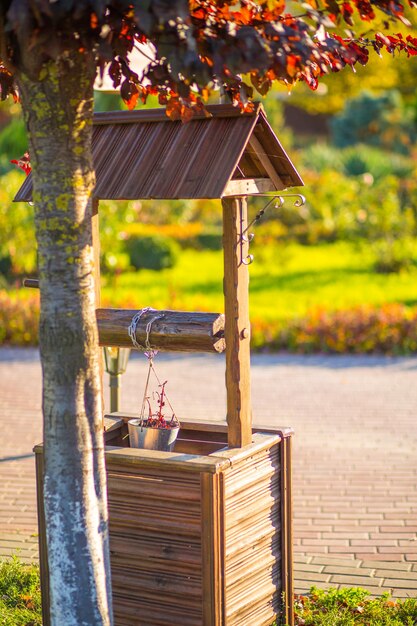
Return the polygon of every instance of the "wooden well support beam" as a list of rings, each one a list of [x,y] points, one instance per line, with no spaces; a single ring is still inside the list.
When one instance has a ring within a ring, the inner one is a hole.
[[[226,375],[228,442],[229,447],[242,447],[248,445],[252,442],[252,425],[250,379],[250,330],[248,294],[249,280],[248,268],[245,262],[248,256],[249,245],[246,237],[242,236],[247,226],[247,201],[245,197],[222,198],[223,216],[224,279],[225,323],[226,355]]]
[[[137,326],[136,333],[136,339],[140,346],[145,346],[147,336],[146,325],[155,318],[150,330],[149,339],[151,346],[157,350],[168,351],[209,352],[222,353],[225,349],[225,319],[223,313],[185,312],[168,310],[153,310],[143,314]],[[128,329],[137,310],[98,308],[96,312],[100,346],[108,346],[134,348],[132,341],[128,333]],[[25,279],[23,283],[25,287],[38,288],[40,282],[36,279]]]
[[[224,329],[225,323],[223,314],[213,313],[187,312],[165,310],[145,312],[141,317],[136,330],[136,340],[141,346],[145,346],[147,334],[146,327],[154,318],[149,335],[149,341],[152,347],[159,350],[171,351],[204,352],[222,352],[225,348]],[[124,347],[132,347],[132,341],[128,333],[128,328],[137,310],[113,309],[98,309],[96,313],[98,325],[100,345]]]

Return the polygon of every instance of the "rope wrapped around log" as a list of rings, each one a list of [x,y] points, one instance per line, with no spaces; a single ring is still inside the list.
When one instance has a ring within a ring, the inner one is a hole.
[[[206,352],[223,352],[225,348],[224,331],[224,314],[215,313],[187,312],[167,310],[153,310],[143,314],[136,328],[136,339],[139,345],[145,345],[146,339],[146,327],[149,321],[158,316],[153,323],[149,338],[149,342],[154,350],[169,351]],[[96,310],[100,346],[132,347],[132,342],[128,333],[128,329],[133,317],[138,311],[122,309],[106,309],[102,308]]]

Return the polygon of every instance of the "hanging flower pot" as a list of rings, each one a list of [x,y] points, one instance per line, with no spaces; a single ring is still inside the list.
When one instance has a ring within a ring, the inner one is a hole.
[[[152,359],[149,359],[149,371],[142,406],[140,417],[128,421],[128,428],[130,443],[130,447],[149,449],[164,451],[172,451],[176,439],[178,434],[180,425],[173,411],[170,418],[166,419],[164,414],[165,400],[172,410],[172,407],[166,395],[165,388],[167,381],[159,385],[160,391],[155,392],[157,400],[157,410],[153,412],[150,399],[147,395],[150,370],[154,371]],[[147,403],[148,407],[148,417],[144,418],[144,410]]]
[[[161,428],[156,426],[148,425],[148,420],[143,420],[136,418],[128,421],[128,427],[130,442],[130,447],[166,451],[172,451],[179,431],[179,427],[177,421],[175,426]]]

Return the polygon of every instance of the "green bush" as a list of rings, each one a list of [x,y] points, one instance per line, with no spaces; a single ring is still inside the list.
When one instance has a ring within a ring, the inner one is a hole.
[[[312,586],[309,596],[301,595],[296,596],[294,605],[295,611],[295,626],[415,626],[417,618],[417,601],[414,597],[403,600],[393,600],[387,592],[376,598],[371,598],[369,592],[361,588],[349,588],[322,590]]]
[[[13,203],[14,196],[23,182],[25,177],[23,173],[17,170],[1,176],[0,193],[0,257],[6,259],[11,258],[12,266],[7,274],[20,275],[24,274],[31,275],[36,269],[36,247],[33,207],[24,202]]]
[[[136,269],[144,269],[161,270],[175,266],[179,251],[178,245],[171,239],[158,236],[150,236],[131,237],[125,242],[126,250],[129,256],[131,265]]]
[[[393,176],[404,179],[412,175],[414,164],[411,158],[362,144],[359,144],[354,147],[349,147],[342,150],[339,149],[334,151],[339,153],[339,158],[341,162],[343,172],[348,176],[361,176],[365,174],[371,174],[372,178],[376,180],[380,180],[387,176]]]
[[[9,253],[5,253],[7,254],[0,255],[0,275],[7,279],[10,279],[12,275],[12,265],[13,267],[12,259]]]
[[[0,624],[3,626],[42,626],[40,580],[38,567],[34,565],[25,565],[20,562],[18,558],[14,557],[0,562]]]
[[[394,273],[410,269],[415,262],[416,258],[416,241],[405,237],[396,241],[391,238],[383,239],[373,242],[372,247],[372,252],[375,256],[374,267],[375,272],[383,274]]]
[[[0,133],[0,175],[15,169],[15,165],[10,163],[10,159],[17,159],[23,155],[28,148],[27,136],[24,122],[22,118],[14,118]]]
[[[405,108],[401,95],[398,91],[392,90],[381,95],[376,96],[364,91],[359,97],[347,100],[343,111],[330,121],[334,146],[341,148],[358,144],[366,144],[403,154],[409,154],[413,146],[416,136],[416,129],[413,119],[412,113]]]
[[[5,291],[0,291],[0,343],[23,346],[26,345],[37,345],[38,341],[39,309],[39,294],[28,296],[22,293],[22,298],[12,297]]]
[[[217,250],[222,249],[223,241],[221,228],[216,230],[207,230],[202,232],[196,236],[196,246],[198,249]]]

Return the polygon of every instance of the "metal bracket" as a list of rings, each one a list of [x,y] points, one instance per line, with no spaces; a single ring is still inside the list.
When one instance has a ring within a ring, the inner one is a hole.
[[[240,251],[240,263],[244,265],[250,265],[254,260],[254,254],[244,254],[244,245],[246,244],[250,245],[255,235],[254,233],[249,233],[249,231],[262,217],[268,208],[272,205],[276,208],[280,208],[284,206],[285,202],[288,198],[292,198],[294,207],[298,208],[305,205],[306,200],[304,196],[300,194],[276,195],[271,198],[268,194],[257,194],[257,197],[262,196],[270,198],[266,205],[258,212],[254,218],[244,230],[243,225],[243,217],[241,214],[241,231],[239,239]]]

